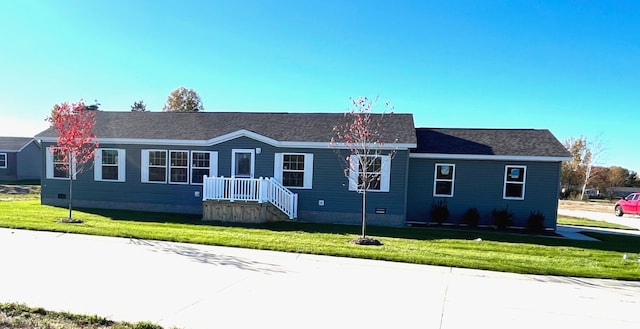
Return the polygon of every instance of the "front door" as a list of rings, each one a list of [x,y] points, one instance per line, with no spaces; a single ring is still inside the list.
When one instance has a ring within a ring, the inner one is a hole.
[[[233,149],[232,152],[232,176],[239,178],[254,178],[254,171],[255,149]]]

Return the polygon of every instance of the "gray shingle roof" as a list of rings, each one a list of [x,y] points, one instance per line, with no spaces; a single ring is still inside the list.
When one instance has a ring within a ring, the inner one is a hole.
[[[34,139],[31,137],[0,137],[0,151],[13,152],[17,152]]]
[[[329,142],[334,134],[332,130],[335,125],[344,122],[343,113],[281,113],[233,112],[204,112],[186,113],[164,112],[127,112],[97,111],[94,132],[98,138],[154,139],[167,140],[207,140],[244,129],[278,141],[309,142]],[[391,142],[416,144],[416,139],[412,114],[394,114],[385,116],[381,130],[385,141]],[[57,137],[57,132],[51,128],[40,133],[35,137]]]
[[[515,156],[567,157],[571,157],[569,153],[550,131],[545,129],[463,129],[441,128],[417,128],[416,133],[418,141],[418,147],[411,152],[418,153],[447,154],[482,155]]]

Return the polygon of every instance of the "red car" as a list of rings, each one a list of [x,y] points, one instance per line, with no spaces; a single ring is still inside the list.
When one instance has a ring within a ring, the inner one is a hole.
[[[614,211],[616,216],[622,216],[625,214],[636,214],[636,215],[640,214],[640,193],[633,193],[620,200],[615,204]]]

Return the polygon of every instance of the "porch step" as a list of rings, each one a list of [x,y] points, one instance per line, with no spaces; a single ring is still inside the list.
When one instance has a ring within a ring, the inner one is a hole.
[[[262,223],[278,221],[284,221],[289,220],[288,216],[271,204],[267,202],[260,203],[256,202],[248,202],[238,201],[234,202],[226,201],[208,200],[203,202],[203,221],[216,221],[240,223]]]

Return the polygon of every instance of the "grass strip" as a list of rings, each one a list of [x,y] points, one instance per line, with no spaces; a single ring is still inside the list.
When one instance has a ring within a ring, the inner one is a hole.
[[[281,222],[258,226],[232,226],[220,223],[205,223],[193,216],[127,211],[105,210],[76,210],[73,215],[85,221],[80,224],[60,224],[56,220],[67,215],[67,209],[40,205],[38,200],[0,202],[0,227],[40,230],[192,243],[350,257],[490,270],[519,273],[588,277],[630,280],[640,280],[640,263],[634,260],[640,247],[640,236],[619,239],[615,236],[594,241],[579,241],[547,236],[508,233],[492,230],[453,229],[440,227],[412,228],[369,227],[368,234],[381,240],[384,245],[379,247],[353,245],[348,242],[359,234],[359,226],[318,224],[293,222]],[[628,260],[622,257],[627,252]]]
[[[58,312],[48,311],[42,308],[33,308],[23,304],[11,303],[0,303],[0,328],[15,329],[50,328],[81,329],[162,329],[161,326],[148,322],[129,323],[127,322],[117,322],[93,315],[81,315],[64,312]]]
[[[624,225],[603,221],[574,217],[563,216],[559,216],[558,219],[557,224],[564,225],[582,226],[586,227],[607,228],[615,229],[632,230],[638,230],[635,228]]]

